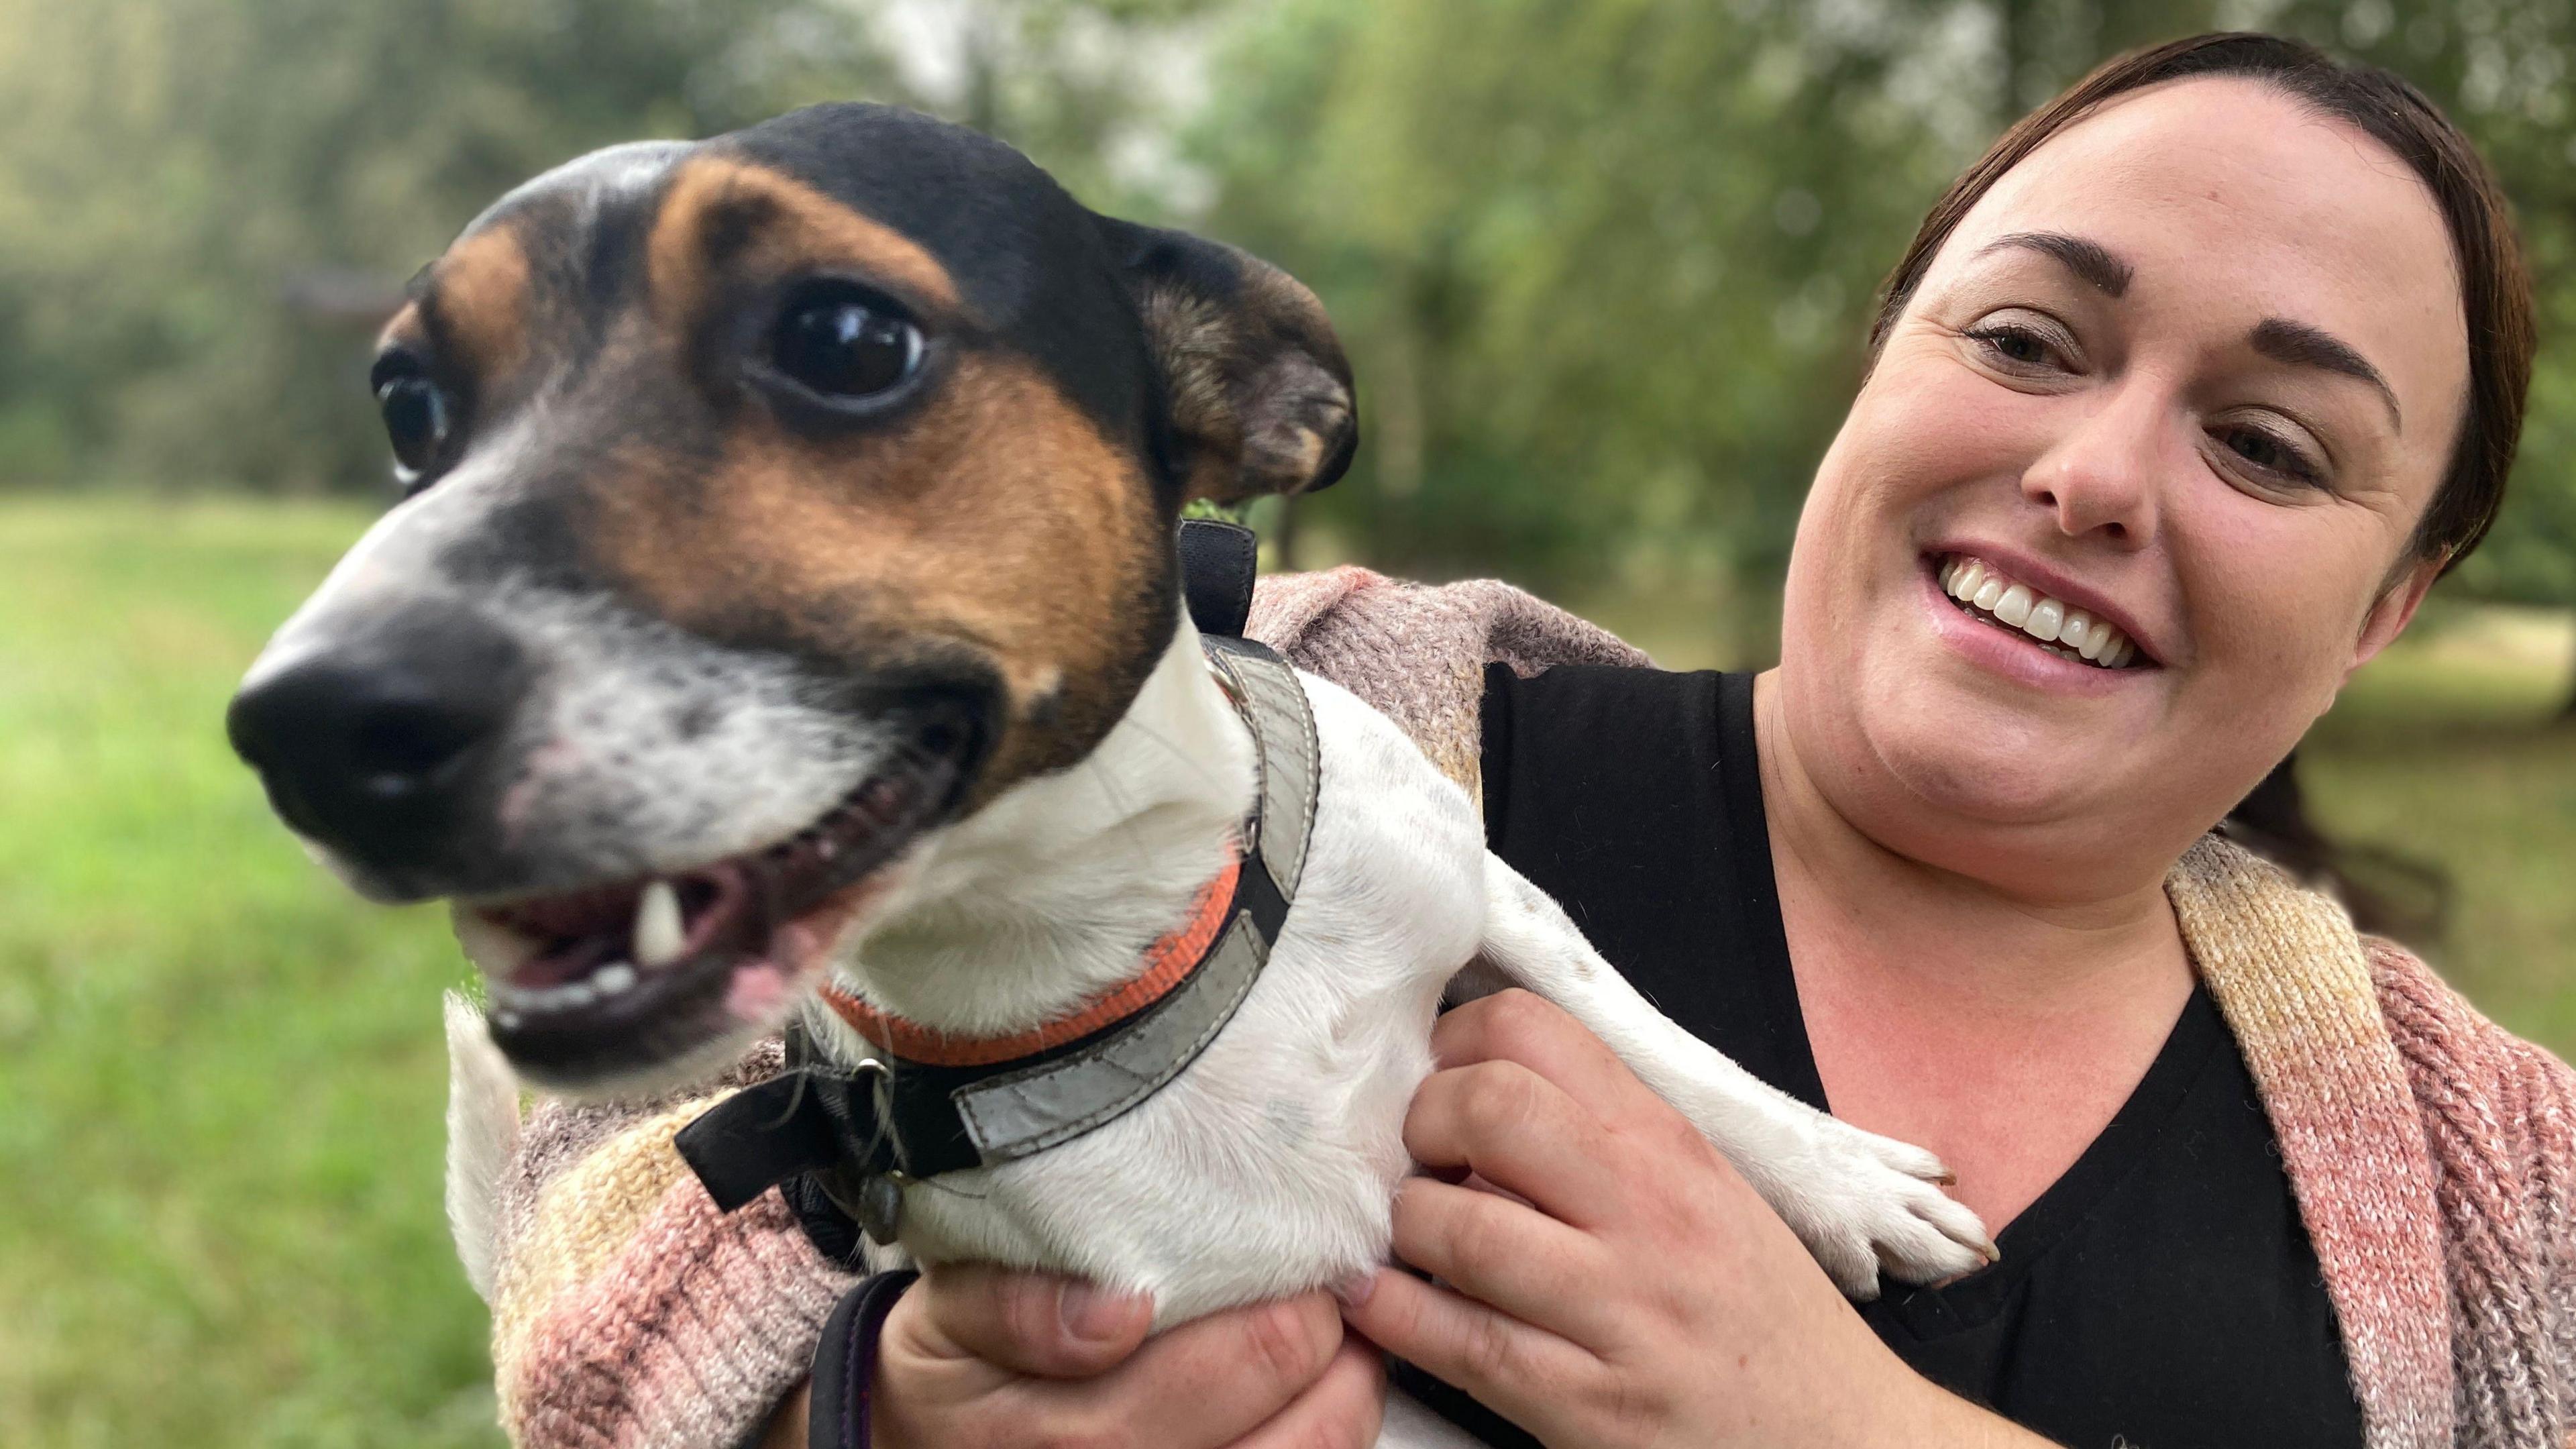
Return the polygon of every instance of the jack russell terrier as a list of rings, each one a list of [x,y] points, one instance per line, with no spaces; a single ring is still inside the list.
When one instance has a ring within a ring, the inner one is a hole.
[[[458,937],[489,983],[489,1038],[523,1081],[569,1095],[624,1094],[702,1078],[794,1020],[798,1070],[684,1132],[682,1148],[728,1205],[799,1173],[918,1261],[977,1259],[1080,1275],[1153,1297],[1157,1325],[1343,1281],[1386,1260],[1407,1100],[1432,1067],[1427,1034],[1442,1000],[1518,984],[1566,1008],[1710,1137],[1853,1296],[1977,1269],[1994,1250],[1929,1153],[1857,1130],[1768,1087],[1655,1011],[1544,896],[1484,848],[1478,810],[1386,717],[1255,646],[1200,633],[1183,608],[1174,532],[1185,503],[1321,488],[1346,468],[1357,438],[1349,368],[1313,294],[1231,247],[1092,214],[1013,149],[901,109],[834,104],[701,143],[625,144],[570,163],[502,197],[414,281],[371,375],[405,493],[262,654],[228,713],[232,740],[317,857],[372,899],[450,898]],[[516,1120],[510,1091],[484,1091],[450,1145],[459,1222]],[[1390,1412],[1388,1438],[1439,1439],[1417,1414]]]

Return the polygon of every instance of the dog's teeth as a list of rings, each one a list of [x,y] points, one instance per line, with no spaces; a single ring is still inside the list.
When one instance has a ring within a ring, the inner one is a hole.
[[[634,966],[624,962],[617,962],[603,968],[594,974],[591,982],[601,997],[617,995],[632,987],[638,979],[638,974]]]
[[[539,948],[540,943],[496,923],[474,908],[457,902],[451,906],[451,923],[454,934],[468,959],[489,978],[496,980],[505,977],[530,958]]]
[[[648,969],[665,967],[678,960],[685,946],[684,924],[676,892],[667,881],[657,879],[648,884],[641,894],[632,934],[632,946],[636,963]]]
[[[522,1018],[519,1012],[505,1008],[494,1011],[493,1020],[495,1024],[505,1029],[515,1029],[521,1024]]]

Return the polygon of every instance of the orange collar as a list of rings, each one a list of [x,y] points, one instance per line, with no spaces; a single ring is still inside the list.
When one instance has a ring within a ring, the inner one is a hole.
[[[1226,862],[1220,872],[1198,891],[1185,924],[1155,940],[1143,954],[1143,971],[1127,983],[1080,1005],[1068,1014],[1022,1032],[996,1037],[968,1036],[925,1027],[894,1016],[836,987],[825,986],[823,1000],[855,1031],[874,1046],[901,1059],[934,1066],[961,1067],[988,1065],[1038,1053],[1079,1039],[1158,1003],[1197,968],[1225,925],[1243,860],[1239,846],[1229,846]]]

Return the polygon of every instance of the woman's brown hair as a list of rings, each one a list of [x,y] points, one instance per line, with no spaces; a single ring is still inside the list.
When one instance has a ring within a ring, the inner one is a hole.
[[[2178,40],[2116,56],[2010,128],[1935,204],[1885,284],[1869,337],[1873,358],[1948,236],[1994,182],[2047,140],[2120,94],[2184,78],[2237,76],[2259,80],[2374,138],[2408,165],[2428,187],[2444,219],[2460,271],[2469,360],[2468,404],[2451,460],[2413,540],[2414,554],[2450,566],[2477,546],[2497,514],[2518,442],[2535,343],[2534,305],[2515,226],[2500,187],[2467,138],[2416,87],[2384,68],[2343,64],[2301,41],[2254,33],[2215,33]]]

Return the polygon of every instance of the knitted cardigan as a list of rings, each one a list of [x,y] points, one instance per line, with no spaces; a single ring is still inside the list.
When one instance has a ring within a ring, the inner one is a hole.
[[[2333,1305],[2371,1449],[2568,1445],[2576,1410],[2576,1073],[2490,1023],[2400,947],[2358,937],[2340,908],[2215,835],[2179,860],[2166,883],[2192,958],[2231,1026],[2263,1100]],[[621,1446],[721,1449],[744,1442],[804,1375],[823,1320],[855,1276],[816,1254],[775,1191],[731,1217],[717,1212],[669,1146],[672,1134],[722,1094],[778,1070],[777,1044],[765,1043],[712,1088],[688,1098],[605,1106],[538,1105],[522,1130],[500,1201],[492,1344],[503,1426],[524,1449]],[[1444,771],[1476,791],[1482,669],[1499,660],[1526,674],[1562,662],[1645,663],[1643,655],[1589,625],[1496,581],[1421,587],[1347,569],[1264,579],[1249,630],[1305,668],[1342,683],[1405,727]]]

